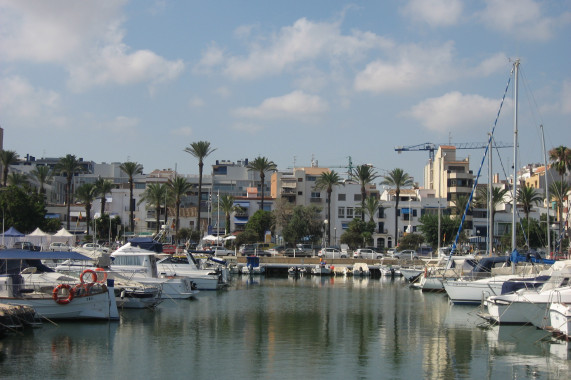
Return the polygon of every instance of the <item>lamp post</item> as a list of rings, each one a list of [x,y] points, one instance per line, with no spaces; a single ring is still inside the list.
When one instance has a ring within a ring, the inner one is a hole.
[[[328,241],[328,221],[326,218],[324,221],[325,237],[325,242],[324,246],[327,247]]]
[[[335,226],[334,229],[334,245],[337,246],[336,238],[336,234],[337,230]]]

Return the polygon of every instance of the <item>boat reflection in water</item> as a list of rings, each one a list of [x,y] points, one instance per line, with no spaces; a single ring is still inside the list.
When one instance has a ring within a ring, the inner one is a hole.
[[[114,332],[103,333],[107,325],[88,324],[83,332],[65,325],[43,327],[23,336],[9,336],[0,341],[0,352],[12,359],[0,362],[3,378],[20,378],[23,365],[30,377],[74,379],[97,367],[97,377],[116,378],[127,376],[131,378],[182,377],[192,373],[192,378],[302,378],[513,378],[524,379],[547,378],[571,378],[571,365],[560,342],[553,341],[547,332],[526,326],[482,328],[474,307],[450,305],[445,294],[413,291],[403,279],[305,276],[295,279],[290,277],[240,276],[235,279],[227,292],[202,292],[192,301],[164,302],[154,310],[124,310]],[[40,363],[37,368],[28,369],[28,363]],[[52,343],[57,354],[52,356]]]

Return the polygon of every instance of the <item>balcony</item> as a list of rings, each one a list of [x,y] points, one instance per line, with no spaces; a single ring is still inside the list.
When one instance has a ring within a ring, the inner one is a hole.
[[[310,199],[310,203],[321,203],[323,198],[319,197],[311,197]]]

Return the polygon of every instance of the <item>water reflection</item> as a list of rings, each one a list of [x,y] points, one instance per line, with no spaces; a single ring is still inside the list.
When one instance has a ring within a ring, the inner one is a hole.
[[[0,351],[5,359],[0,362],[1,378],[16,378],[23,373],[30,373],[29,363],[34,363],[33,374],[65,379],[96,373],[98,377],[128,376],[132,378],[169,377],[291,378],[295,377],[336,378],[506,378],[569,377],[569,347],[561,342],[554,342],[543,332],[529,327],[483,328],[474,308],[451,306],[445,294],[426,294],[409,288],[404,281],[385,278],[318,277],[305,275],[296,279],[291,277],[275,278],[241,276],[235,278],[230,289],[219,292],[202,292],[193,300],[163,302],[157,310],[124,310],[118,323],[93,324],[89,323],[50,325],[28,331],[21,337],[11,336],[0,341]]]

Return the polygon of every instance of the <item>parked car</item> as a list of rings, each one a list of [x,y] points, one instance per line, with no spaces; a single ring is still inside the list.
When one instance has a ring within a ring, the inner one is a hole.
[[[82,246],[82,248],[92,250],[99,250],[104,252],[108,252],[108,248],[103,246],[99,244],[93,243],[84,243]]]
[[[286,248],[284,247],[286,246],[275,246],[267,250],[272,256],[280,255],[283,254]]]
[[[224,247],[225,246],[214,245],[212,246],[211,246],[209,250],[213,252],[212,254],[215,256],[231,256],[235,254],[235,252]]]
[[[33,245],[31,242],[26,241],[23,241],[19,242],[15,242],[12,248],[16,249],[20,249],[32,251],[40,251],[41,249],[41,247]]]
[[[386,255],[390,257],[395,257],[395,256],[398,252],[396,248],[391,248],[387,250]]]
[[[347,254],[340,251],[339,249],[331,247],[327,247],[329,248],[323,248],[318,252],[318,256],[324,258],[328,259],[347,258]]]
[[[70,251],[71,249],[71,247],[65,243],[61,242],[52,242],[49,247],[49,250],[52,251]]]
[[[398,259],[413,260],[418,260],[419,258],[419,256],[417,252],[413,250],[404,250],[400,252],[399,252],[394,255],[394,257]]]
[[[379,259],[383,258],[383,254],[377,252],[372,249],[368,248],[362,248],[354,251],[353,258],[370,259]]]
[[[285,256],[292,257],[311,257],[312,255],[312,251],[302,250],[304,249],[292,248],[287,248],[284,253]]]
[[[239,250],[240,255],[245,256],[253,255],[255,252],[255,246],[252,244],[245,244],[241,246]]]

